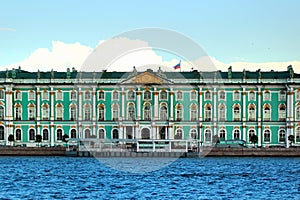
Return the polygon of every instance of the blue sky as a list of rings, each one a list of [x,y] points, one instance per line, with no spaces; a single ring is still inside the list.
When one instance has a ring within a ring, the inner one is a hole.
[[[16,0],[1,0],[0,17],[0,67],[20,62],[29,57],[37,48],[52,48],[52,41],[60,41],[64,43],[77,43],[94,48],[102,40],[106,40],[122,32],[145,27],[156,27],[174,30],[187,36],[196,42],[211,56],[224,63],[239,62],[252,62],[256,63],[267,62],[287,62],[300,60],[300,27],[299,23],[300,17],[300,1],[294,0],[219,0],[203,1],[199,0],[181,1],[168,0],[162,1],[155,0],[151,1],[131,0],[126,1],[116,0],[105,1],[87,0],[57,0],[45,1],[29,0],[24,1]]]

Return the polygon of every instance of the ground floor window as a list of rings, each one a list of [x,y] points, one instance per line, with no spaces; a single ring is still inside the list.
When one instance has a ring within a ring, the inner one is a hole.
[[[49,133],[48,129],[44,129],[43,132],[42,140],[43,139],[45,141],[49,140]]]
[[[175,139],[182,139],[183,133],[182,129],[178,129],[176,130]]]
[[[240,138],[240,130],[239,129],[235,129],[234,132],[233,140],[234,139],[235,140],[239,140]]]
[[[113,137],[111,138],[115,139],[119,139],[119,133],[118,129],[113,129],[112,135]]]
[[[105,133],[104,129],[99,129],[98,134],[98,138],[101,139],[105,139]]]
[[[206,130],[205,131],[205,135],[204,133],[205,137],[205,141],[211,141],[212,140],[212,136],[211,131],[212,130],[208,129]]]
[[[34,129],[30,129],[29,132],[29,140],[35,140],[35,130]]]
[[[57,129],[57,140],[62,140],[62,129]]]
[[[268,129],[267,128],[264,132],[264,142],[270,142],[271,140],[271,131]]]
[[[90,129],[85,129],[84,134],[85,134],[85,138],[90,138],[91,137],[91,133]]]
[[[76,130],[74,129],[72,129],[71,132],[71,138],[77,138]]]
[[[17,141],[21,141],[21,137],[22,139],[21,134],[21,129],[16,129],[16,139]]]
[[[285,142],[285,136],[286,134],[284,129],[281,129],[279,132],[279,142]]]
[[[0,140],[4,140],[4,127],[2,126],[0,126]]]

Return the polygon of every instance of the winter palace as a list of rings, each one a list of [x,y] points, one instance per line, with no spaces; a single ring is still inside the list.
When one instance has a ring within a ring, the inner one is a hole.
[[[288,66],[286,71],[245,71],[235,72],[230,66],[227,71],[202,72],[196,70],[188,72],[164,72],[160,68],[155,71],[150,69],[139,72],[134,68],[131,72],[109,72],[104,70],[100,72],[84,72],[73,69],[62,72],[53,71],[44,72],[40,71],[34,72],[25,71],[20,68],[0,72],[0,145],[10,145],[9,137],[14,139],[14,145],[36,146],[36,136],[41,135],[43,145],[50,146],[63,145],[63,135],[67,134],[71,138],[126,139],[175,139],[179,140],[196,139],[201,141],[205,145],[211,145],[213,136],[217,134],[220,140],[244,140],[249,144],[249,137],[254,134],[258,136],[258,146],[266,147],[276,145],[289,146],[288,135],[294,135],[293,145],[300,145],[300,74],[295,74],[292,66]]]

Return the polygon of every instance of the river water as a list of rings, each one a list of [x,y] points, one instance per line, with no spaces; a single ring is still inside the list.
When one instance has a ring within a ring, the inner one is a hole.
[[[117,170],[108,166],[107,162],[114,163],[124,163],[130,158],[110,158],[99,160],[92,158],[50,157],[0,157],[0,199],[230,199],[300,199],[300,158],[233,158],[229,157],[211,158],[185,158],[179,159],[155,171],[144,172],[135,169],[143,169],[147,163],[154,168],[164,162],[168,164],[167,158],[134,158],[135,165],[132,172]]]

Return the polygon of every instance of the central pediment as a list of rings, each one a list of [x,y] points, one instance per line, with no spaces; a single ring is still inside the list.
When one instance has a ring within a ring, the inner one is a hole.
[[[166,83],[170,84],[171,82],[168,80],[164,78],[159,76],[154,73],[147,71],[145,72],[144,72],[135,76],[131,77],[122,83],[140,84],[147,84],[145,85],[152,84],[162,84]]]

